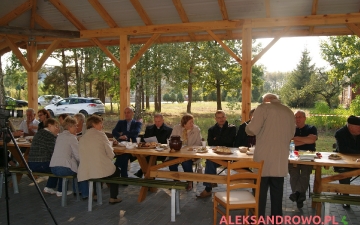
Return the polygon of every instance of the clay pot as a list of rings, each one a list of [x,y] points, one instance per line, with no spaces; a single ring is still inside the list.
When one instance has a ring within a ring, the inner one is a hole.
[[[174,149],[174,150],[178,151],[180,150],[182,146],[182,142],[180,138],[180,136],[176,135],[172,136],[171,135],[169,143],[170,149]]]

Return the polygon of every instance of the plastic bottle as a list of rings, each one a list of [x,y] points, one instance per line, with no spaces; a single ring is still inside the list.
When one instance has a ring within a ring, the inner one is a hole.
[[[290,158],[293,158],[294,157],[295,145],[293,140],[291,140],[289,151],[290,153]]]

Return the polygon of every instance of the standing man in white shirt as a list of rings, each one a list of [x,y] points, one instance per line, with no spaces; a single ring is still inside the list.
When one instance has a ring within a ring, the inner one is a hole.
[[[40,123],[39,121],[35,119],[36,114],[34,110],[35,109],[29,108],[26,111],[26,120],[24,120],[21,122],[19,130],[23,131],[24,132],[24,136],[34,136],[38,129],[38,124]]]

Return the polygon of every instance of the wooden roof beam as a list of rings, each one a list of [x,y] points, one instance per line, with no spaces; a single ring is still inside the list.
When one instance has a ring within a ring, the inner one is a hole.
[[[78,31],[55,30],[37,29],[31,29],[19,27],[4,26],[0,26],[0,33],[7,34],[23,35],[28,36],[46,36],[50,37],[67,38],[71,39],[72,38],[79,38],[80,36],[80,32]]]
[[[43,29],[53,30],[53,27],[44,19],[39,15],[37,14],[34,15],[35,22],[43,28],[45,28]]]
[[[30,22],[30,26],[33,30],[35,27],[35,18],[37,6],[37,0],[31,0],[32,2],[31,15]]]
[[[223,20],[229,20],[228,14],[225,2],[223,1],[225,0],[218,0],[218,2],[220,10]],[[231,36],[232,31],[230,30],[226,30],[226,31],[229,36]]]
[[[253,58],[251,63],[252,63],[253,66],[268,50],[282,37],[290,30],[290,27],[285,27],[283,31],[268,44],[260,53]]]
[[[120,61],[106,48],[107,47],[103,45],[98,39],[94,38],[92,38],[91,41],[101,49],[114,63],[118,68],[120,65]]]
[[[31,70],[31,66],[29,62],[27,60],[23,55],[16,45],[10,38],[6,37],[6,41],[8,45],[15,55],[16,55],[20,62],[24,67],[27,71],[29,71]]]
[[[118,36],[123,34],[128,35],[139,35],[159,33],[159,34],[170,33],[184,33],[200,31],[209,30],[220,30],[233,29],[238,28],[242,26],[243,22],[241,19],[237,21],[224,21],[202,22],[185,23],[166,25],[159,25],[139,26],[119,28],[113,28],[93,30],[84,30],[80,31],[81,38],[102,37],[111,37]]]
[[[353,33],[359,37],[360,37],[360,30],[358,25],[354,24],[347,24],[347,26]]]
[[[220,38],[215,35],[211,30],[207,30],[207,31],[211,37],[219,43],[224,49],[226,51],[240,64],[242,63],[242,61],[228,46],[224,43],[223,42]]]
[[[313,0],[312,7],[311,15],[315,15],[317,14],[318,6],[318,0]],[[310,32],[311,34],[314,30],[314,26],[311,26],[310,28]]]
[[[63,3],[58,0],[47,0],[50,1],[65,17],[66,18],[79,30],[86,30],[86,27],[73,15]]]
[[[11,21],[13,20],[25,12],[31,9],[32,5],[32,0],[28,0],[7,14],[0,18],[0,26],[3,26],[7,24]]]
[[[190,22],[185,11],[181,2],[181,0],[173,0],[173,3],[183,23],[188,23]],[[195,34],[192,32],[190,32],[188,33],[191,39],[194,40],[195,40]]]
[[[127,66],[127,69],[131,69],[131,68],[141,57],[150,47],[156,40],[161,35],[159,34],[153,34],[152,36],[146,43],[135,55],[130,61]]]
[[[93,7],[99,14],[104,20],[108,25],[109,27],[114,28],[119,27],[112,17],[110,15],[106,10],[101,4],[98,0],[88,0],[89,2]]]
[[[145,25],[149,26],[147,25],[151,25],[153,24],[150,18],[147,14],[146,12],[139,1],[137,0],[130,0],[131,3],[135,9],[138,13],[141,18],[145,24]]]

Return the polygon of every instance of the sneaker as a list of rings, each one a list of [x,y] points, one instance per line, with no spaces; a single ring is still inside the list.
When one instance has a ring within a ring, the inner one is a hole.
[[[212,196],[212,192],[210,192],[212,191],[208,192],[205,190],[203,190],[200,194],[200,195],[195,196],[198,198],[204,198]]]
[[[62,192],[56,192],[56,194],[59,198],[60,197],[62,196]],[[74,192],[71,191],[67,191],[67,195],[70,195]]]
[[[110,198],[109,200],[109,204],[114,204],[119,203],[123,200],[120,198]]]
[[[43,191],[45,193],[52,194],[56,194],[57,193],[54,189],[46,187],[45,187]]]

